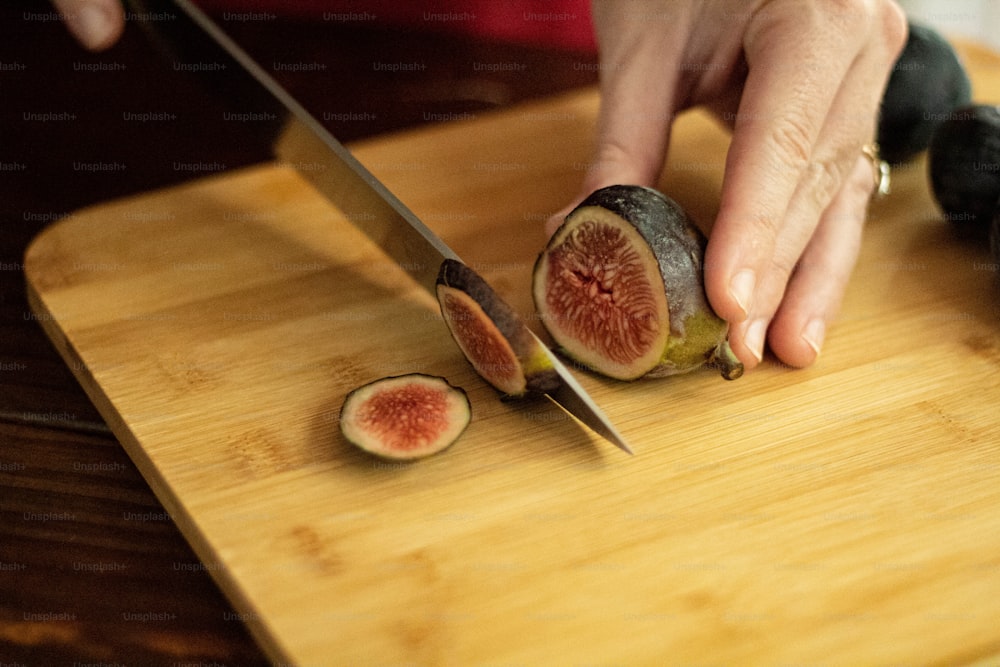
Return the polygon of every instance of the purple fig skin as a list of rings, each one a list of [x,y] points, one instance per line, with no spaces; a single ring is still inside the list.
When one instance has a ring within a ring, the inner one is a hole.
[[[988,237],[997,200],[1000,196],[1000,106],[980,104],[973,104],[956,109],[935,130],[928,153],[928,175],[935,200],[955,230],[968,237],[984,239]]]
[[[443,316],[456,343],[478,374],[501,393],[504,400],[540,395],[554,391],[561,381],[548,356],[548,350],[530,333],[520,316],[501,299],[487,282],[476,272],[460,261],[446,259],[441,265],[437,281],[437,293]],[[474,314],[474,308],[466,308],[467,316],[478,317],[480,326],[493,341],[506,341],[509,350],[500,349],[501,345],[494,345],[491,360],[474,358],[473,349],[482,348],[460,338],[468,332],[454,323],[447,310],[449,293],[453,298],[463,295],[475,303],[482,312]],[[519,380],[514,387],[501,376],[515,372]]]
[[[898,57],[883,93],[877,129],[877,141],[881,158],[895,166],[911,160],[928,147],[936,127],[953,109],[970,104],[972,100],[972,86],[966,70],[953,45],[934,28],[910,21],[906,46]]]
[[[408,461],[423,458],[447,449],[459,438],[471,421],[471,404],[464,389],[450,384],[445,378],[421,373],[412,373],[407,375],[383,377],[356,388],[347,394],[341,408],[339,421],[342,434],[353,445],[380,458],[397,461]]]
[[[991,252],[994,263],[1000,263],[1000,200],[998,200],[993,217],[990,235]]]
[[[643,360],[654,354],[660,355],[649,367],[624,365],[620,374],[613,364],[587,364],[599,372],[625,380],[683,373],[708,364],[719,368],[725,379],[736,379],[742,375],[743,366],[729,347],[727,339],[728,326],[711,308],[704,289],[703,258],[707,240],[679,204],[654,189],[632,185],[613,185],[595,191],[573,210],[552,237],[535,264],[533,295],[543,323],[558,343],[562,334],[555,325],[558,319],[548,308],[548,254],[557,252],[578,224],[597,218],[634,231],[646,245],[655,261],[666,302],[667,313],[659,313],[659,321],[669,329],[663,348],[642,353]],[[614,338],[618,333],[609,330],[603,338]],[[646,275],[652,275],[653,269],[647,266]],[[565,352],[567,345],[559,343]],[[636,256],[649,256],[643,252]]]

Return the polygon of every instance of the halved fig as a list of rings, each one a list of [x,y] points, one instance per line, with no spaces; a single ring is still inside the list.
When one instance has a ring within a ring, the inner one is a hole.
[[[471,405],[465,391],[450,384],[445,378],[417,373],[382,378],[352,390],[346,397],[340,412],[340,428],[346,439],[360,449],[383,458],[398,460],[410,460],[425,457],[446,449],[460,436],[471,420]]]
[[[727,344],[728,324],[714,313],[704,291],[702,263],[706,239],[678,204],[654,189],[631,185],[616,185],[596,190],[567,216],[536,261],[533,273],[533,297],[544,326],[565,355],[597,372],[616,379],[629,380],[683,373],[707,364],[717,365],[727,380],[742,376],[743,366]]]
[[[501,299],[483,278],[462,262],[449,259],[442,262],[437,281],[437,296],[443,317],[455,341],[476,372],[506,398],[516,398],[553,391],[560,381],[548,355],[548,350],[531,334],[518,314]]]

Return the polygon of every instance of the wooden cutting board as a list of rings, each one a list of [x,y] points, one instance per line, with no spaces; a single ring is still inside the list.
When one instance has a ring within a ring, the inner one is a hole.
[[[626,385],[581,374],[581,381],[635,446],[633,458],[600,440],[546,402],[504,403],[469,368],[441,322],[435,303],[284,165],[268,164],[82,210],[45,231],[26,254],[28,288],[37,316],[158,496],[274,661],[293,664],[560,665],[599,664],[951,664],[1000,657],[1000,294],[987,251],[954,240],[928,194],[924,162],[896,169],[892,197],[874,204],[860,262],[821,359],[810,370],[791,370],[772,360],[734,383],[709,372]],[[586,164],[597,104],[593,90],[353,146],[357,156],[529,319],[531,266],[543,242],[542,221],[572,197]],[[345,393],[370,379],[413,371],[444,375],[470,393],[475,418],[460,442],[440,455],[407,466],[376,461],[348,446],[338,434],[338,412]],[[662,187],[704,222],[715,213],[727,137],[704,115],[683,116]],[[1000,99],[1000,68],[994,55],[966,48],[978,99]]]

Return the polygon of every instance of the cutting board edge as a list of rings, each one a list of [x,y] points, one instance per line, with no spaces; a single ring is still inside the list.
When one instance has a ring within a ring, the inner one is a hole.
[[[271,643],[272,637],[266,634],[266,628],[260,626],[261,621],[259,615],[250,615],[246,623],[252,633],[265,650],[270,654],[275,661],[281,660],[281,647]],[[48,331],[50,325],[58,336],[61,334],[59,323],[55,323],[48,319],[42,318],[40,322],[46,330],[47,336],[48,334],[54,341],[53,334]],[[200,543],[197,538],[193,540],[186,534],[185,536],[196,550],[200,552],[202,548]],[[78,372],[87,372],[83,364],[76,364],[71,362],[75,364],[72,369],[75,375],[78,375]],[[60,348],[60,354],[63,354],[64,358],[71,361],[70,357],[69,359],[65,354],[77,352],[71,346],[64,351]],[[223,585],[223,592],[232,600],[236,600],[233,596],[233,591]],[[220,568],[211,568],[213,577],[224,577],[225,573],[216,571]],[[124,445],[132,441],[127,438],[122,438],[121,434],[115,431],[116,435],[121,439]],[[40,310],[36,312],[47,312],[44,303],[39,303]],[[93,401],[93,397],[91,393],[91,387],[85,385],[85,388]],[[103,406],[99,405],[99,409],[103,408],[106,409],[113,406],[107,405]],[[905,567],[909,562],[901,562],[900,564]],[[126,445],[126,450],[131,457],[131,453]],[[78,214],[82,216],[86,214],[86,211]],[[68,331],[72,331],[72,327],[67,327]],[[715,462],[710,462],[710,465],[715,465]],[[122,427],[128,429],[123,423]],[[44,289],[41,289],[42,293],[44,293]],[[986,654],[985,649],[982,653]],[[44,283],[41,284],[44,288]],[[104,414],[103,409],[101,414]],[[238,608],[241,605],[237,604]],[[107,203],[114,203],[113,201]],[[761,416],[767,416],[766,414]],[[794,465],[795,461],[792,462]]]
[[[26,294],[29,307],[46,335],[111,431],[195,553],[202,562],[222,562],[220,555],[197,528],[192,517],[143,449],[138,439],[115,408],[114,404],[91,374],[85,361],[70,341],[37,287],[36,263],[32,261],[33,255],[47,243],[58,237],[60,229],[85,219],[89,213],[122,200],[111,200],[100,204],[79,209],[63,219],[49,225],[33,238],[25,253],[24,269]],[[246,625],[257,643],[273,662],[280,664],[292,664],[292,655],[280,642],[277,634],[264,621],[266,615],[260,612],[242,592],[237,582],[230,579],[224,568],[210,568],[210,575],[231,604],[242,613]]]

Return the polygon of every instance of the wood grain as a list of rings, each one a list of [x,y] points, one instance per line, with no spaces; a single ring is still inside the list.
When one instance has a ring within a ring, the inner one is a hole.
[[[584,384],[638,450],[631,458],[591,435],[547,403],[505,404],[471,371],[447,335],[432,301],[285,166],[267,165],[89,208],[47,230],[30,248],[25,263],[32,303],[48,333],[136,464],[272,658],[297,664],[605,664],[720,663],[949,664],[1000,657],[1000,478],[996,373],[1000,361],[999,298],[987,251],[954,240],[932,203],[920,161],[896,172],[894,196],[874,204],[858,270],[817,365],[793,371],[771,360],[735,383],[706,372],[628,385],[581,375]],[[586,162],[597,97],[587,90],[490,116],[356,144],[355,154],[513,304],[530,318],[529,271],[543,239],[540,222],[573,195]],[[461,441],[441,455],[407,466],[375,461],[347,446],[337,434],[337,411],[346,391],[375,377],[409,371],[440,373],[469,391],[475,417]],[[715,209],[727,136],[701,114],[681,118],[663,187],[705,222]],[[979,95],[1000,94],[996,58],[971,48],[966,54]]]
[[[154,517],[168,516],[42,330],[27,303],[22,265],[25,246],[48,222],[88,205],[177,183],[195,176],[174,166],[191,160],[236,168],[270,158],[265,138],[239,131],[249,124],[224,121],[217,98],[155,55],[138,21],[130,21],[117,45],[99,54],[87,54],[38,0],[10,0],[0,4],[4,104],[0,106],[0,342],[0,656],[0,664],[40,665],[114,663],[134,665],[266,664],[262,654],[171,520],[142,522],[130,519],[137,506]],[[594,81],[597,73],[588,55],[442,35],[289,17],[277,10],[265,21],[228,20],[221,10],[215,18],[263,64],[307,61],[324,67],[312,72],[273,71],[273,75],[342,139],[355,139],[443,118],[466,116]],[[426,70],[397,76],[373,69],[372,62],[425,62]],[[95,440],[103,443],[102,458],[122,466],[111,481],[105,471],[88,466]],[[46,109],[75,114],[75,122],[38,122],[24,117]],[[141,109],[175,115],[170,122],[129,121]],[[475,63],[503,63],[523,65],[522,72],[484,71]],[[76,169],[79,161],[126,166],[106,173]],[[75,514],[75,522],[38,520],[38,514]],[[94,571],[93,563],[126,563],[127,569]],[[25,620],[24,615],[46,619],[74,613],[77,621]],[[135,621],[145,611],[175,615]]]

